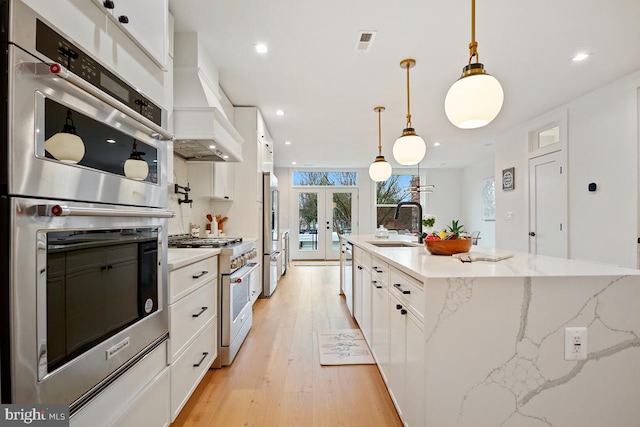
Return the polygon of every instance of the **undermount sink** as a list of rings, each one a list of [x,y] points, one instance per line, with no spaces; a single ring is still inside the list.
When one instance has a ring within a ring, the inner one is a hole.
[[[381,247],[416,247],[423,246],[419,243],[402,241],[396,241],[389,240],[385,241],[372,241],[366,242],[374,246]]]

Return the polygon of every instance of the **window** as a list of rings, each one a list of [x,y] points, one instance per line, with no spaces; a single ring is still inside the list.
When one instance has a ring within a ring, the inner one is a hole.
[[[358,184],[358,177],[356,172],[341,172],[319,171],[293,171],[293,186],[345,186],[356,187]]]
[[[382,225],[386,228],[392,230],[407,231],[418,230],[421,219],[418,214],[418,209],[409,207],[401,209],[400,214],[398,219],[394,219],[395,210],[398,203],[411,201],[420,203],[420,192],[411,192],[411,187],[420,187],[420,181],[419,176],[415,175],[391,175],[387,181],[376,183],[376,217],[377,225]]]

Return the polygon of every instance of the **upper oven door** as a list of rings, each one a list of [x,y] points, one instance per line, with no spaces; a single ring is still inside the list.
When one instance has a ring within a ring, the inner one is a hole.
[[[34,15],[26,18],[23,31],[32,37],[16,35],[18,42],[26,45],[19,48],[13,45],[9,46],[9,148],[8,193],[12,195],[154,207],[167,207],[167,172],[168,154],[166,136],[171,136],[157,124],[166,115],[158,113],[159,108],[73,44],[60,36]],[[39,39],[56,39],[59,49]],[[36,58],[62,64],[52,68]]]

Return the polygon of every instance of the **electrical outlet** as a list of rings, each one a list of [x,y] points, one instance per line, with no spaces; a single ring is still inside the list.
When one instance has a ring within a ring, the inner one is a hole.
[[[585,360],[587,357],[587,327],[567,327],[565,330],[565,360]]]
[[[512,211],[507,211],[506,214],[506,219],[509,220],[513,220],[514,214]]]

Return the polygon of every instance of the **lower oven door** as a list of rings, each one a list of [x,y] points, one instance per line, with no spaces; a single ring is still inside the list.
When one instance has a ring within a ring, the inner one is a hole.
[[[222,346],[230,346],[236,338],[243,327],[247,317],[246,307],[250,308],[250,280],[252,273],[260,266],[256,263],[249,263],[223,279],[222,306],[221,310],[222,314]]]
[[[11,377],[12,401],[16,403],[68,403],[72,414],[145,355],[168,337],[166,301],[166,241],[167,219],[172,213],[162,209],[126,207],[35,199],[12,198],[10,202],[11,216],[10,282],[11,307]]]

